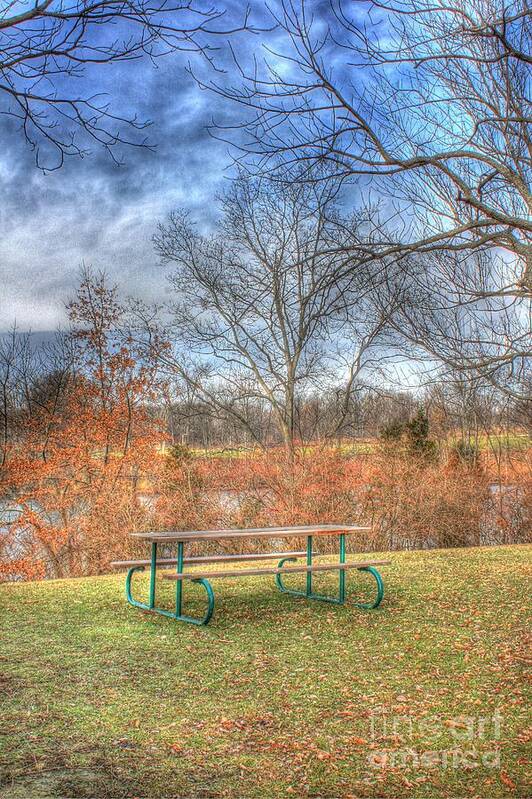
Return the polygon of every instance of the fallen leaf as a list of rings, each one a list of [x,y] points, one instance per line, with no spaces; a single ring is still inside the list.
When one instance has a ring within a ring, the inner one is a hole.
[[[501,781],[506,785],[509,789],[514,790],[516,789],[516,785],[508,775],[503,771],[501,771],[500,774]]]

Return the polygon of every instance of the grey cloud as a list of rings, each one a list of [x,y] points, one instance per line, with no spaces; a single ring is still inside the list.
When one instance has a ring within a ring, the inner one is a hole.
[[[15,320],[20,329],[45,330],[65,322],[64,302],[74,290],[82,261],[106,270],[125,292],[134,292],[149,300],[161,299],[165,289],[165,271],[154,254],[151,241],[157,222],[176,206],[188,206],[207,224],[215,212],[213,198],[221,185],[229,159],[224,145],[213,140],[206,131],[213,112],[214,99],[198,89],[192,78],[185,71],[183,61],[176,57],[158,62],[157,70],[146,63],[123,66],[115,87],[119,95],[118,106],[135,109],[140,118],[150,118],[153,124],[147,132],[156,150],[130,148],[123,152],[125,163],[118,168],[103,152],[95,152],[85,159],[69,159],[61,170],[44,175],[35,168],[33,157],[9,117],[1,123],[0,180],[2,195],[0,209],[0,330],[7,330]]]
[[[8,329],[16,319],[19,329],[45,330],[65,322],[64,301],[73,293],[82,261],[107,271],[126,293],[135,293],[147,300],[161,299],[165,293],[165,268],[158,263],[150,240],[157,224],[173,207],[186,206],[201,225],[209,227],[217,216],[215,197],[223,186],[231,161],[227,145],[211,138],[206,130],[213,118],[222,123],[233,123],[241,119],[242,110],[199,88],[185,69],[189,55],[180,53],[158,59],[154,65],[148,60],[129,62],[87,73],[81,87],[91,92],[108,92],[118,114],[136,113],[140,119],[153,121],[146,134],[155,151],[128,147],[121,152],[125,165],[117,168],[103,151],[94,150],[86,159],[68,159],[61,170],[45,175],[36,170],[33,156],[10,117],[0,117],[0,331]],[[260,57],[261,37],[245,34],[232,40],[245,58]],[[215,42],[217,64],[229,72],[219,79],[235,80],[230,54],[223,37]],[[225,25],[241,20],[245,8],[236,0],[227,0]],[[266,23],[263,0],[252,1],[252,18],[257,25]],[[265,35],[275,48],[281,45],[278,30]],[[208,73],[198,58],[193,65],[202,75]]]

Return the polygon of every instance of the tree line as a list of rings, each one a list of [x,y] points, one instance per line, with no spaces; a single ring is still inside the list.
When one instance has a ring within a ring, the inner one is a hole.
[[[79,430],[88,453],[101,452],[104,463],[118,454],[124,459],[136,437],[148,436],[154,447],[181,445],[202,449],[283,446],[289,456],[299,446],[319,441],[334,445],[351,440],[378,437],[411,420],[422,407],[435,433],[441,440],[457,435],[466,441],[498,431],[531,432],[531,402],[499,387],[477,369],[450,369],[404,335],[399,337],[392,307],[385,317],[367,282],[358,295],[354,286],[334,292],[327,280],[318,299],[316,287],[322,274],[311,260],[308,271],[301,267],[297,291],[291,282],[295,273],[288,262],[272,257],[273,273],[264,268],[246,284],[253,262],[247,249],[242,271],[235,251],[230,269],[218,269],[218,259],[230,245],[226,227],[222,244],[199,237],[188,226],[184,230],[210,258],[183,256],[182,273],[169,275],[176,297],[163,308],[147,307],[136,298],[124,298],[103,272],[82,269],[77,294],[67,303],[69,327],[42,341],[14,330],[0,339],[0,467],[23,447],[45,464],[54,439],[58,446],[70,413],[74,423],[65,441]],[[161,237],[174,236],[180,217],[170,216],[171,229],[163,226],[154,240],[161,248]],[[90,418],[92,434],[74,422],[77,417]],[[277,234],[270,215],[269,242]],[[287,258],[288,244],[283,240],[283,258]],[[297,233],[298,244],[304,239],[304,230]],[[419,383],[408,391],[404,383]],[[27,434],[38,436],[28,444]],[[307,280],[311,290],[303,292]]]

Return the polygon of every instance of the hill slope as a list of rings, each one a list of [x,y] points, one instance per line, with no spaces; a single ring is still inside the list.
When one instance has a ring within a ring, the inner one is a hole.
[[[130,609],[123,599],[123,575],[0,586],[1,651],[1,799],[48,797],[266,797],[289,796],[386,797],[525,796],[526,705],[522,677],[526,662],[527,594],[531,547],[392,553],[392,566],[383,569],[387,594],[379,611],[366,612],[350,607],[341,608],[280,595],[267,578],[216,581],[217,610],[209,628],[194,628]],[[319,575],[323,587],[335,578]]]

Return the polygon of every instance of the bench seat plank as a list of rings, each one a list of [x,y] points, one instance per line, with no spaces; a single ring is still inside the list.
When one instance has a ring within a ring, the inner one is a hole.
[[[357,569],[364,568],[371,566],[389,565],[392,562],[388,560],[370,560],[356,563],[346,563],[322,564],[310,566],[296,566],[244,569],[228,571],[195,572],[183,573],[175,573],[167,572],[162,574],[163,579],[174,580],[195,579],[204,578],[208,579],[230,577],[277,574],[315,572],[323,571]]]
[[[183,562],[187,565],[196,565],[215,563],[256,561],[261,560],[275,559],[279,560],[287,557],[302,557],[306,555],[306,551],[293,551],[291,552],[277,552],[233,554],[207,556],[185,557]],[[135,560],[113,561],[110,565],[117,568],[129,568],[135,566],[151,566],[151,559]],[[158,558],[156,562],[157,566],[177,565],[177,558]]]

